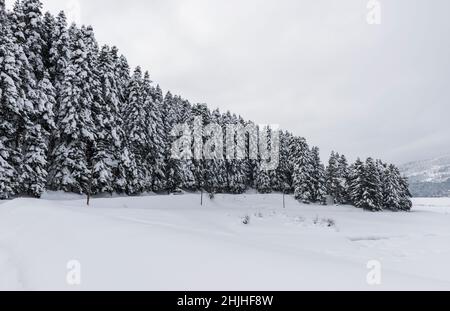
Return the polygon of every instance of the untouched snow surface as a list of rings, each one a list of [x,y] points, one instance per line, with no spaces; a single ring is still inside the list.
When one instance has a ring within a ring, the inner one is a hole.
[[[23,199],[0,203],[0,290],[342,290],[450,290],[450,199],[417,199],[412,213],[370,213],[346,206],[329,207],[299,204],[290,197],[286,197],[286,210],[282,205],[282,195],[218,195],[211,201],[206,195],[200,207],[200,194],[188,194],[180,196],[151,196],[131,198],[94,198],[90,207],[85,207],[85,200],[75,196],[68,197],[61,194],[47,194],[43,200]],[[374,260],[381,262],[381,285],[367,284],[368,262]],[[81,285],[69,285],[66,280],[67,274],[74,272],[66,265],[75,259],[80,265]],[[248,215],[250,224],[242,223]]]

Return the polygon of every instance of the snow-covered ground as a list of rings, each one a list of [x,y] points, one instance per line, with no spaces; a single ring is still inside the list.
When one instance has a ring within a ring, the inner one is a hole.
[[[13,290],[349,290],[450,290],[450,199],[417,199],[412,213],[369,213],[351,207],[339,206],[329,207],[299,204],[290,197],[286,197],[286,210],[282,204],[282,195],[219,195],[212,201],[205,196],[204,205],[200,206],[200,194],[188,194],[180,196],[151,196],[132,198],[111,198],[93,199],[90,207],[85,207],[85,200],[77,196],[62,196],[58,194],[48,194],[42,200],[22,199],[0,203],[0,289]],[[381,285],[368,285],[368,262],[375,260],[381,264]],[[81,276],[81,285],[68,285],[67,276]],[[68,266],[69,262],[80,264],[80,269],[76,266]],[[248,215],[250,224],[242,223]]]

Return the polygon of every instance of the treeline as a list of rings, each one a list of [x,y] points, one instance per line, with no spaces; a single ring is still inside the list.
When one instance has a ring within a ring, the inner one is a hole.
[[[171,157],[171,148],[177,137],[170,133],[176,124],[193,122],[195,117],[202,117],[204,125],[216,123],[225,129],[228,124],[248,125],[253,123],[229,112],[212,111],[204,104],[194,104],[169,92],[164,95],[160,87],[152,82],[149,74],[138,67],[131,74],[127,60],[116,47],[98,46],[92,27],[68,25],[63,11],[57,16],[42,13],[42,3],[38,0],[17,1],[11,11],[5,11],[4,0],[0,1],[0,198],[5,199],[20,195],[39,197],[47,190],[95,194],[116,192],[134,195],[146,192],[174,192],[182,189],[192,191],[204,190],[213,193],[242,193],[253,187],[263,194],[275,191],[295,194],[296,198],[304,202],[324,202],[327,195],[332,195],[338,204],[353,204],[358,207],[373,211],[385,209],[398,210],[410,210],[411,204],[407,181],[394,166],[370,159],[363,163],[359,161],[349,166],[344,156],[333,153],[328,168],[321,164],[318,147],[310,148],[304,139],[283,131],[280,135],[280,162],[276,170],[268,171],[261,168],[261,159],[231,160],[219,157],[206,160],[178,160]]]

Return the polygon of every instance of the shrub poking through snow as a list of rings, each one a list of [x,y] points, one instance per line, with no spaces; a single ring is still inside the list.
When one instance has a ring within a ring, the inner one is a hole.
[[[328,227],[334,227],[336,226],[336,222],[332,219],[323,219],[322,222],[323,223]]]
[[[251,216],[247,215],[242,219],[242,223],[245,225],[249,225],[250,223],[251,218],[249,217]]]

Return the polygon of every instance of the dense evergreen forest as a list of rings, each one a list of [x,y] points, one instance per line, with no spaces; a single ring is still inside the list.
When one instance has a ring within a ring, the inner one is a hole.
[[[216,123],[225,128],[230,124],[250,125],[254,123],[230,112],[212,111],[204,104],[192,104],[187,100],[168,92],[164,95],[161,87],[151,81],[149,73],[138,67],[131,71],[126,59],[116,47],[98,46],[92,27],[86,26],[68,25],[63,11],[56,16],[42,12],[42,3],[38,0],[18,0],[11,10],[6,11],[4,0],[0,0],[0,199],[27,196],[39,197],[47,190],[89,194],[116,193],[135,195],[147,192],[169,193],[181,190],[239,194],[252,187],[262,193],[279,192],[291,193],[302,202],[323,202],[328,194],[332,196],[337,204],[350,204],[370,211],[391,210],[411,210],[411,205],[408,183],[401,175],[397,167],[372,158],[349,164],[345,156],[333,152],[327,165],[321,164],[318,147],[310,147],[305,139],[284,131],[280,133],[280,155],[278,168],[268,171],[262,168],[261,159],[177,159],[171,157],[171,148],[177,137],[171,132],[175,125],[183,123],[192,124],[195,117],[201,117],[204,124]]]

